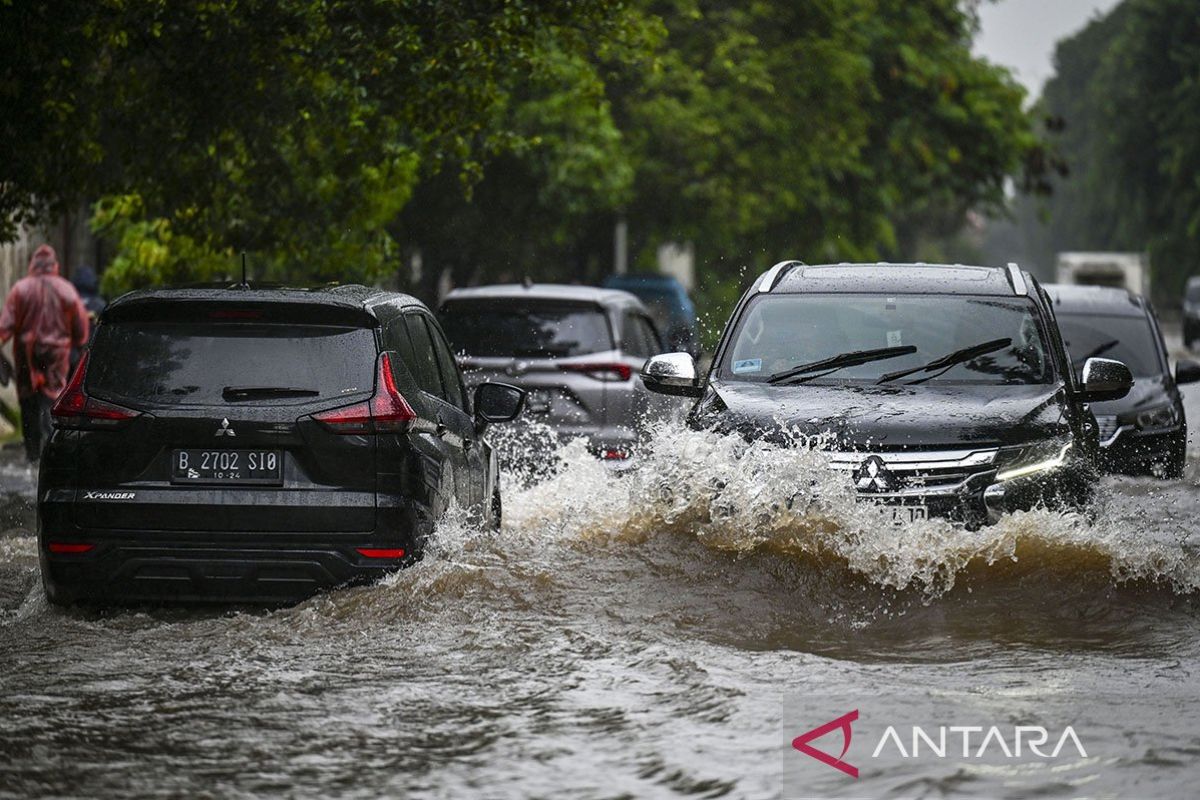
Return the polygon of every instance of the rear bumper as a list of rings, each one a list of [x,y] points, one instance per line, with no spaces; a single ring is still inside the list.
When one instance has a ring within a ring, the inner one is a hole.
[[[207,543],[170,537],[179,535],[142,532],[128,537],[105,530],[101,536],[81,532],[70,538],[56,537],[54,541],[86,542],[95,546],[85,553],[51,554],[45,535],[39,537],[39,551],[44,587],[53,602],[64,604],[80,600],[119,602],[237,603],[281,604],[299,601],[322,590],[373,581],[415,560],[413,543],[360,539],[354,543],[317,543],[306,541],[259,541],[236,543]],[[404,548],[404,558],[369,558],[358,553],[357,548]]]
[[[325,589],[370,582],[417,560],[432,529],[432,521],[412,503],[379,508],[377,530],[366,532],[293,532],[170,530],[87,528],[71,524],[71,503],[46,501],[47,492],[39,506],[39,557],[46,594],[55,603],[66,604],[75,601],[201,603],[255,603],[278,604],[296,602]],[[50,552],[50,542],[92,546],[84,552]],[[358,550],[404,550],[404,556],[369,557]]]

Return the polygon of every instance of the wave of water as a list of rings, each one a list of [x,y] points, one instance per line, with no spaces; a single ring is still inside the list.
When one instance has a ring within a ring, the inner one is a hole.
[[[857,502],[844,474],[830,469],[820,450],[767,443],[748,444],[739,438],[672,427],[662,429],[639,455],[636,468],[619,475],[589,455],[581,442],[570,443],[553,455],[558,471],[544,482],[506,493],[505,540],[535,537],[541,542],[619,541],[630,545],[658,536],[690,536],[712,549],[735,554],[768,553],[818,569],[839,569],[885,589],[918,591],[930,600],[948,593],[966,576],[1008,578],[1035,571],[1051,571],[1065,578],[1102,575],[1114,585],[1142,582],[1163,586],[1180,595],[1200,590],[1200,552],[1189,544],[1186,531],[1153,529],[1147,508],[1129,509],[1105,499],[1112,485],[1101,491],[1101,507],[1094,522],[1079,514],[1042,510],[1015,513],[975,532],[938,518],[899,526],[883,519],[875,506]],[[1143,504],[1158,502],[1153,492],[1136,499]]]

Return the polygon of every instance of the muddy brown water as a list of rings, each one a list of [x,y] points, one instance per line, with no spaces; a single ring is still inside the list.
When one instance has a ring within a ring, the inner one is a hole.
[[[1200,775],[1200,728],[1185,721],[1162,743],[1152,737],[1167,720],[1190,713],[1200,685],[1200,554],[1194,532],[1200,507],[1197,467],[1178,482],[1108,477],[1097,521],[1047,513],[1021,514],[974,534],[933,522],[902,528],[887,527],[845,497],[813,454],[755,448],[743,453],[716,437],[675,431],[663,436],[642,471],[617,478],[576,449],[561,454],[567,468],[549,482],[507,493],[505,530],[487,536],[450,521],[426,561],[375,586],[333,592],[285,610],[55,610],[41,598],[33,526],[34,478],[10,450],[0,462],[0,796],[375,796],[523,798],[859,796],[864,797],[1189,796]],[[904,720],[914,706],[947,694],[1001,710],[1032,701],[1062,710],[1048,725],[1076,723],[1090,754],[1049,764],[989,766],[937,759],[863,772],[856,782],[817,764],[810,783],[788,783],[782,773],[799,757],[786,742],[855,702],[876,719]]]

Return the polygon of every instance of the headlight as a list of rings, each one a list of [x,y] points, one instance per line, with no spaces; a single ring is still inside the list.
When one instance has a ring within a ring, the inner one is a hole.
[[[1023,455],[1019,462],[999,471],[996,477],[997,481],[1003,481],[1026,476],[1059,468],[1065,464],[1073,444],[1069,441],[1063,442],[1057,440],[1030,448],[1030,452]]]
[[[1177,423],[1178,417],[1174,406],[1169,404],[1145,410],[1137,413],[1135,420],[1138,429],[1146,429],[1168,427]]]

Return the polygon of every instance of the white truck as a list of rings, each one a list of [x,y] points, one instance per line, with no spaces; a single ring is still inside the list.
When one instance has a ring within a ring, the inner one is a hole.
[[[1148,295],[1150,284],[1149,270],[1144,255],[1137,253],[1099,252],[1064,252],[1057,255],[1056,282],[1061,284],[1094,285],[1122,288],[1141,295]]]

